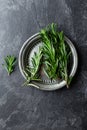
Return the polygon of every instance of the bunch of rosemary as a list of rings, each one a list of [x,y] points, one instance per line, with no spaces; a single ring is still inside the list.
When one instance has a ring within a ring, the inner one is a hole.
[[[60,78],[65,80],[67,84],[67,88],[69,86],[71,79],[70,77],[69,79],[68,68],[67,70],[69,59],[69,55],[70,57],[71,52],[68,45],[65,43],[64,39],[64,35],[63,31],[59,32],[58,33],[56,24],[53,23],[50,25],[46,27],[48,28],[42,29],[40,33],[42,38],[43,44],[43,54],[45,61],[44,59],[45,67],[45,71],[49,78],[53,79]]]
[[[52,24],[47,26],[46,28],[41,30],[40,33],[43,44],[41,49],[40,49],[38,53],[35,53],[34,57],[32,57],[32,61],[31,61],[33,66],[31,67],[33,68],[28,67],[28,71],[26,71],[30,73],[28,74],[29,73],[25,73],[27,78],[27,83],[28,83],[33,80],[38,80],[38,76],[37,76],[39,69],[41,65],[44,64],[44,71],[47,76],[52,80],[52,79],[56,79],[59,78],[66,81],[67,85],[68,88],[71,81],[71,78],[69,77],[68,70],[68,65],[69,59],[71,52],[69,47],[65,42],[64,38],[64,34],[62,30],[60,33],[57,29],[57,25],[53,23]],[[41,62],[42,59],[42,63]]]

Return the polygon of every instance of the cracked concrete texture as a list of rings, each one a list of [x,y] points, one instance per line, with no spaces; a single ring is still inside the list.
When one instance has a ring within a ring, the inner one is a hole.
[[[80,1],[82,0],[54,0],[56,1],[50,0],[0,0],[0,130],[58,130],[86,130],[87,128],[87,70],[87,31],[87,0]],[[59,29],[64,31],[65,35],[66,35],[72,40],[76,47],[78,52],[79,60],[79,64],[78,71],[73,81],[70,89],[68,91],[65,86],[63,89],[51,92],[46,92],[38,90],[32,87],[21,87],[24,80],[22,76],[17,65],[14,72],[11,76],[7,75],[6,71],[2,68],[3,58],[8,54],[13,54],[18,58],[19,51],[25,40],[37,32],[42,28],[48,24],[53,22],[58,23]]]

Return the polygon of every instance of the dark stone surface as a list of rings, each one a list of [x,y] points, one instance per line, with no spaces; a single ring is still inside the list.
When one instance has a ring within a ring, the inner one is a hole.
[[[0,130],[87,130],[87,0],[0,0]],[[56,91],[50,92],[41,91],[34,88],[20,87],[24,80],[19,71],[18,66],[16,68],[14,73],[9,77],[6,72],[2,67],[3,59],[7,54],[13,54],[18,58],[19,51],[25,40],[37,32],[43,27],[52,22],[58,23],[60,29],[64,31],[67,36],[72,40],[76,47],[78,51],[79,59],[79,65],[77,74],[75,77],[71,87],[69,90],[65,87],[62,89]]]

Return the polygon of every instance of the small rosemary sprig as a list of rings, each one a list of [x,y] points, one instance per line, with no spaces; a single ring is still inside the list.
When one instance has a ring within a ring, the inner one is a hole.
[[[9,76],[14,70],[14,69],[16,62],[16,57],[15,56],[7,55],[4,59],[4,64],[2,64],[3,66],[6,70]]]

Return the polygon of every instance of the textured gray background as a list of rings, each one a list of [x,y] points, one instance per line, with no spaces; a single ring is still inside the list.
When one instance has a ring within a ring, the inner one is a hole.
[[[87,0],[0,0],[0,130],[87,130]],[[71,87],[69,90],[65,88],[52,92],[46,92],[35,89],[36,88],[21,87],[21,85],[24,81],[20,73],[17,65],[14,73],[9,77],[6,72],[2,67],[3,59],[7,54],[14,54],[17,58],[20,49],[26,39],[37,32],[43,27],[52,22],[58,23],[60,29],[64,31],[67,36],[72,40],[76,47],[78,51],[79,57],[79,66],[77,74]]]

